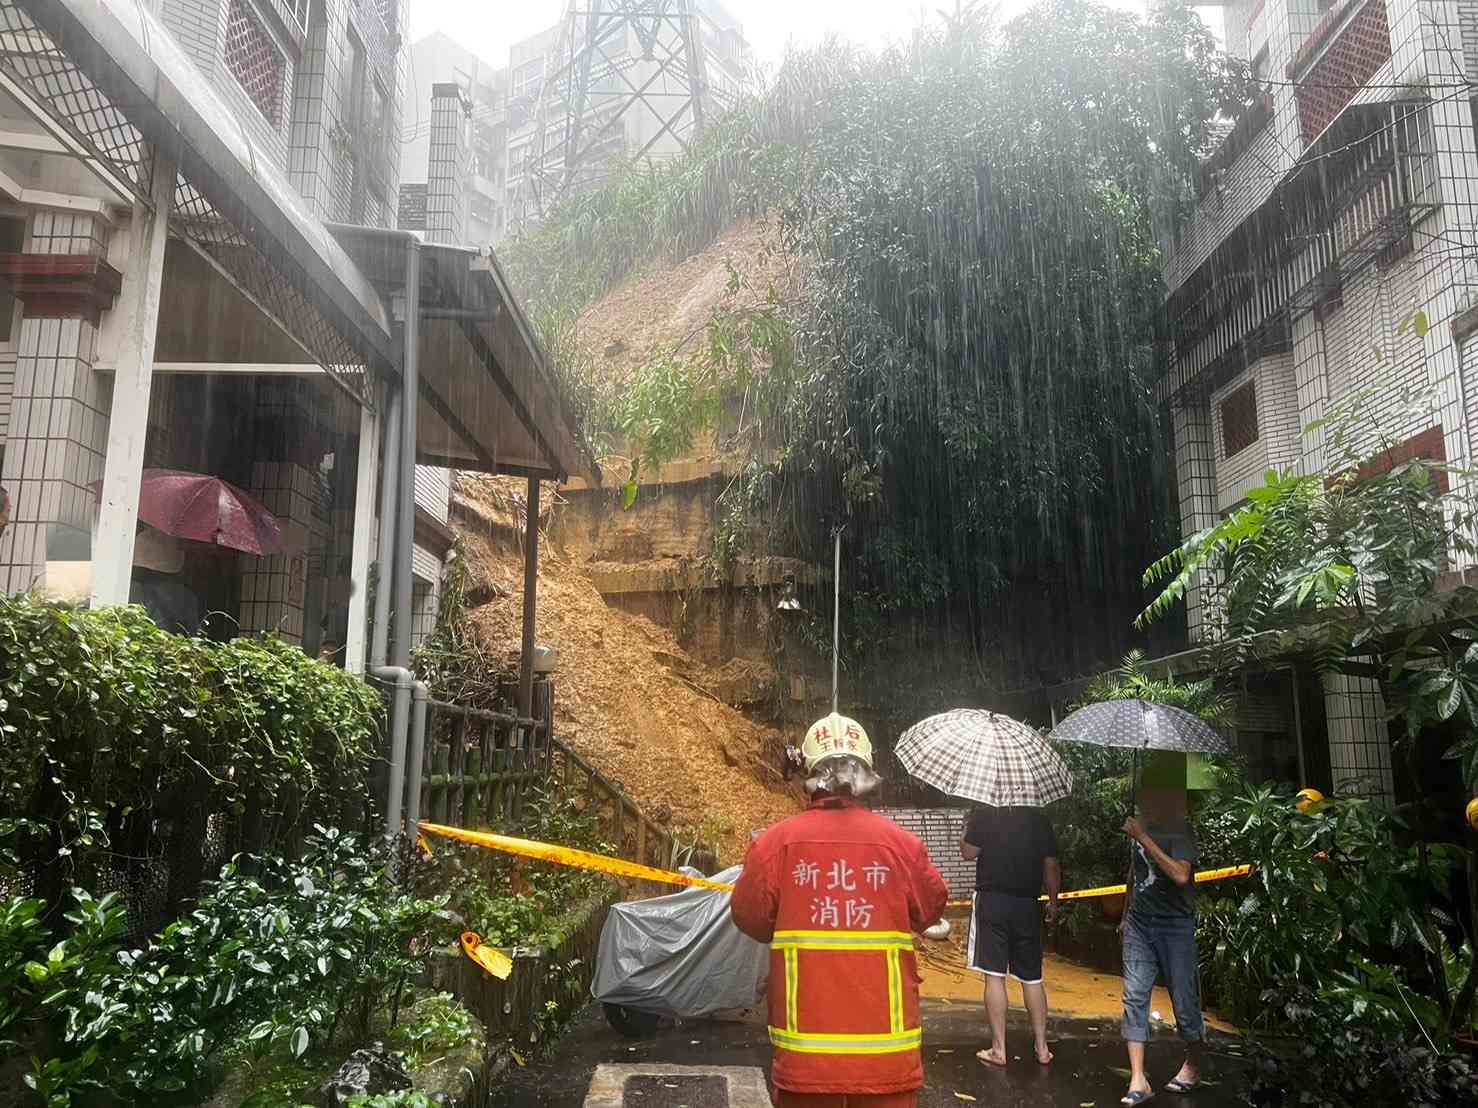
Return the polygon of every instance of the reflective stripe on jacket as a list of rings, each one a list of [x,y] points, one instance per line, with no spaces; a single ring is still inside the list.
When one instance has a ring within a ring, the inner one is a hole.
[[[777,1088],[797,1093],[888,1094],[922,1087],[918,975],[912,935],[939,920],[949,892],[919,839],[850,800],[825,797],[803,813],[772,827],[751,846],[731,901],[735,924],[754,939],[770,942],[769,1033],[775,1052],[773,1079]]]

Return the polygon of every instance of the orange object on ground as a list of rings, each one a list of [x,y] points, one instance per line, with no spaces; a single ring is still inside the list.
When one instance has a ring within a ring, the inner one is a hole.
[[[776,1108],[916,1108],[918,1101],[916,1091],[879,1095],[857,1094],[814,1094],[794,1093],[776,1089],[771,1096]]]
[[[912,936],[940,919],[949,892],[919,839],[847,798],[824,797],[803,813],[772,827],[751,846],[731,899],[732,917],[741,931],[771,946],[768,998],[770,1040],[775,1048],[773,1083],[780,1092],[852,1097],[912,1093],[923,1086],[917,964]]]
[[[500,950],[482,944],[480,937],[477,933],[468,931],[461,935],[461,945],[466,956],[478,964],[489,974],[501,980],[506,980],[511,974],[513,967],[512,960]]]

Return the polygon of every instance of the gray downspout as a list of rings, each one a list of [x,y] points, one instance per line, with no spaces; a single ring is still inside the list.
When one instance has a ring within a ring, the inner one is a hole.
[[[400,474],[399,460],[401,436],[400,417],[400,391],[392,385],[387,387],[382,449],[382,476],[379,501],[379,526],[376,556],[377,578],[373,620],[373,631],[369,662],[370,668],[383,667],[389,662],[388,652],[391,593],[394,587],[395,542]]]
[[[401,834],[402,804],[405,783],[407,726],[412,690],[416,683],[413,675],[406,669],[399,667],[375,667],[371,672],[373,676],[393,685],[389,732],[389,774],[386,800],[384,836],[390,847],[392,873],[399,873],[399,842]]]
[[[395,591],[394,605],[396,630],[391,656],[393,665],[408,669],[411,649],[412,591],[412,564],[414,540],[414,475],[417,447],[417,401],[419,386],[418,356],[420,299],[420,242],[413,238],[406,241],[404,349],[401,380],[401,421],[399,509],[397,524]]]
[[[424,753],[429,704],[429,690],[423,682],[416,681],[412,688],[413,708],[409,751],[407,763],[407,807],[406,824],[408,836],[415,836],[421,816],[421,793]]]

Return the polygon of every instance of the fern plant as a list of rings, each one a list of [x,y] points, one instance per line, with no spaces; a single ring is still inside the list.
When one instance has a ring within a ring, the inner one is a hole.
[[[1191,682],[1180,682],[1172,678],[1155,678],[1146,671],[1144,653],[1136,648],[1127,655],[1119,667],[1096,678],[1083,693],[1074,708],[1112,700],[1136,699],[1181,709],[1195,714],[1213,726],[1222,726],[1230,723],[1232,704],[1218,689],[1212,678]]]

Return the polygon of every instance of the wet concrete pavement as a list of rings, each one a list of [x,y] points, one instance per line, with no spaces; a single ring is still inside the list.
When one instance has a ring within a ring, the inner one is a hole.
[[[1050,1067],[1037,1066],[1031,1057],[1030,1035],[1021,1016],[1013,1012],[1008,1029],[1008,1048],[1014,1059],[1004,1071],[988,1068],[973,1057],[984,1044],[983,1014],[978,1007],[926,999],[924,1006],[926,1088],[920,1098],[921,1108],[960,1108],[964,1104],[1077,1108],[1113,1108],[1127,1087],[1127,1064],[1115,1021],[1054,1017],[1048,1032],[1056,1058]],[[607,1026],[597,1005],[582,1016],[550,1059],[510,1071],[497,1103],[506,1108],[580,1108],[597,1067],[605,1063],[715,1067],[742,1066],[768,1068],[770,1052],[762,1019],[739,1023],[699,1022],[664,1028],[652,1041],[634,1042],[621,1038]],[[1191,1095],[1159,1094],[1155,1103],[1190,1108],[1229,1108],[1237,1103],[1244,1064],[1238,1039],[1218,1035],[1212,1043],[1207,1084]],[[1174,1075],[1182,1054],[1172,1032],[1165,1032],[1149,1046],[1149,1074],[1158,1087]]]

